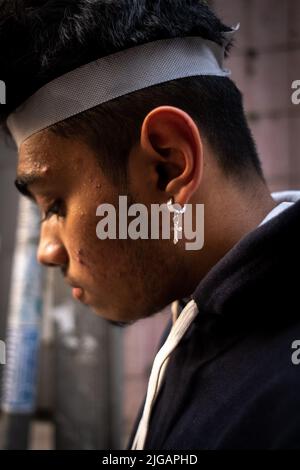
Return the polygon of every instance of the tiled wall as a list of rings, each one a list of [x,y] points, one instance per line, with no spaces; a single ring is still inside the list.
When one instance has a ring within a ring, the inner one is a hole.
[[[300,159],[298,150],[300,127],[300,106],[293,105],[291,99],[292,90],[291,85],[294,80],[300,79],[300,2],[296,0],[214,0],[214,8],[226,23],[234,25],[240,22],[240,30],[237,35],[236,44],[227,63],[232,70],[232,77],[244,94],[245,105],[266,176],[272,190],[279,190],[283,188],[300,188]]]

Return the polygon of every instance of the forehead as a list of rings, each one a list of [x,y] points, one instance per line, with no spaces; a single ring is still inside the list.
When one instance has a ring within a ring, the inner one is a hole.
[[[57,135],[53,132],[46,130],[38,133],[32,136],[22,143],[19,150],[18,167],[18,173],[24,173],[32,171],[37,171],[53,173],[60,172],[68,173],[78,170],[82,170],[83,164],[85,169],[89,167],[97,164],[95,155],[87,144],[73,138],[67,138]]]
[[[52,189],[58,188],[62,191],[75,185],[77,188],[85,186],[85,182],[87,178],[93,179],[103,179],[102,173],[98,162],[95,155],[87,145],[77,139],[66,138],[57,135],[53,132],[47,130],[39,133],[29,138],[20,146],[17,172],[16,185],[20,192],[31,197],[36,191],[46,193]]]
[[[59,188],[63,191],[73,187],[87,189],[92,182],[103,185],[110,185],[103,173],[96,154],[87,144],[80,140],[60,136],[51,131],[47,130],[39,133],[29,138],[20,146],[19,153],[19,158],[16,185],[22,193],[21,187],[26,188],[30,187],[30,192],[46,192],[54,188]]]
[[[19,152],[18,169],[19,171],[42,170],[42,167],[46,167],[50,168],[61,167],[64,165],[65,159],[59,157],[62,153],[66,154],[67,150],[66,145],[60,137],[49,131],[43,131],[27,139],[20,147]]]

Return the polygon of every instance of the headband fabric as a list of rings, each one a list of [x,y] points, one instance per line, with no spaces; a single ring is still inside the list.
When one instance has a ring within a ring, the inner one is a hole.
[[[130,48],[107,56],[82,66],[50,82],[41,88],[8,117],[7,125],[18,147],[28,138],[38,132],[67,119],[111,100],[139,90],[176,79],[194,76],[207,75],[226,77],[230,75],[230,71],[223,67],[225,49],[239,26],[224,34],[224,42],[223,46],[199,37],[189,37],[165,39],[152,42]]]

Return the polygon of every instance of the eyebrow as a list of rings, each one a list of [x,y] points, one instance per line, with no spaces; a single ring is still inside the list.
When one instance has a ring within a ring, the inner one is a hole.
[[[17,179],[15,181],[15,186],[20,193],[34,201],[35,201],[35,199],[28,187],[31,185],[44,179],[44,175],[38,172],[31,172],[29,173],[21,173],[17,175]]]

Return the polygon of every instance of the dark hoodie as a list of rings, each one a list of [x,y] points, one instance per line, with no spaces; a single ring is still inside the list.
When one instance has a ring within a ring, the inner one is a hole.
[[[192,297],[198,305],[199,313],[186,334],[171,355],[163,383],[151,414],[149,429],[144,448],[156,450],[234,449],[263,449],[300,448],[300,367],[292,363],[292,345],[295,340],[300,340],[300,303],[299,299],[300,283],[300,201],[266,224],[253,231],[242,240],[215,266],[201,282]],[[142,411],[142,406],[127,448],[130,448]],[[162,337],[167,336],[171,323]]]

